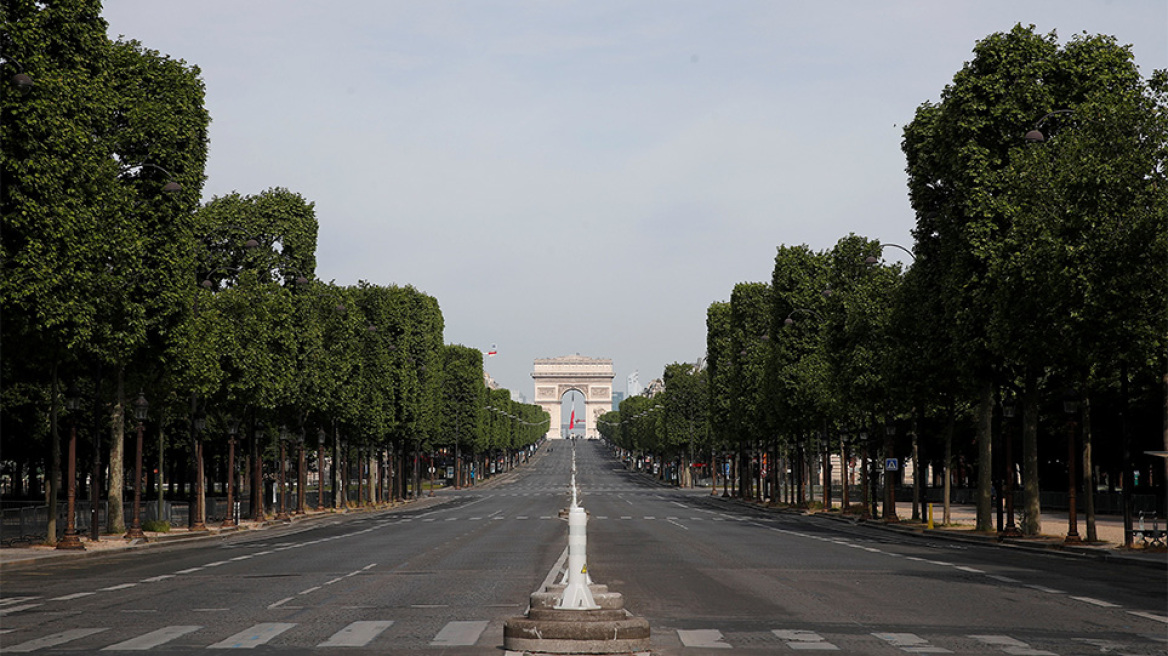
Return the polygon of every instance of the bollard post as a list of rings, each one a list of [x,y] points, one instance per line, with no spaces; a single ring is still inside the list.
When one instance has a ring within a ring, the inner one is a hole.
[[[928,510],[927,529],[931,530],[934,529],[934,521],[933,504],[929,502],[928,506]]]

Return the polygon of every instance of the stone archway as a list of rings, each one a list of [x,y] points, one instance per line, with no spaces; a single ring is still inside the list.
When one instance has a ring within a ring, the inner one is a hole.
[[[535,403],[549,413],[551,420],[547,434],[547,439],[561,439],[561,402],[563,395],[572,390],[580,391],[585,401],[585,437],[589,439],[598,438],[597,419],[603,414],[612,410],[612,393],[613,367],[611,359],[586,357],[578,355],[573,355],[534,360],[532,376],[535,389]]]

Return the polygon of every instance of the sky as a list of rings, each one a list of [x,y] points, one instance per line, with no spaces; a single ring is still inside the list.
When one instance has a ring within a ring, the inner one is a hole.
[[[285,187],[313,202],[319,224],[317,276],[341,284],[411,285],[437,299],[444,315],[446,342],[499,352],[483,362],[499,385],[533,399],[533,359],[576,354],[613,360],[617,392],[634,371],[643,385],[660,376],[667,364],[704,358],[706,309],[728,299],[735,283],[770,280],[776,246],[803,244],[825,250],[850,233],[910,247],[914,218],[908,201],[901,136],[919,104],[936,100],[982,38],[1022,23],[1067,40],[1075,33],[1108,34],[1131,46],[1142,74],[1168,67],[1168,3],[1163,0],[701,1],[502,1],[105,0],[110,38],[124,37],[200,68],[212,121],[204,198]]]

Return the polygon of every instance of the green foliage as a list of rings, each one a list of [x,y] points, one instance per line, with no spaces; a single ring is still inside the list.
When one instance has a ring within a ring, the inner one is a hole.
[[[730,417],[734,432],[732,439],[741,445],[764,439],[768,435],[766,398],[764,380],[769,350],[769,331],[772,315],[770,286],[765,283],[738,283],[731,294],[729,335],[730,355]]]
[[[483,374],[481,350],[459,345],[448,345],[443,348],[444,358],[441,389],[440,422],[440,433],[437,439],[438,443],[452,445],[457,444],[480,451],[488,445],[484,442],[483,422],[486,411],[487,391]]]
[[[705,451],[708,446],[708,413],[709,405],[707,372],[698,366],[686,363],[674,363],[666,366],[663,377],[665,387],[659,402],[662,407],[664,439],[667,452],[685,452],[691,454]]]

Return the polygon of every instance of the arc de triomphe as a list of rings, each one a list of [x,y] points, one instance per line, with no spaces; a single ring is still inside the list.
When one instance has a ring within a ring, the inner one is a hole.
[[[597,429],[597,418],[612,409],[612,393],[613,367],[611,359],[585,357],[578,354],[553,358],[535,359],[532,375],[535,389],[535,403],[550,414],[551,419],[547,435],[547,439],[560,439],[562,398],[569,390],[576,390],[585,397],[585,438],[600,438]]]

